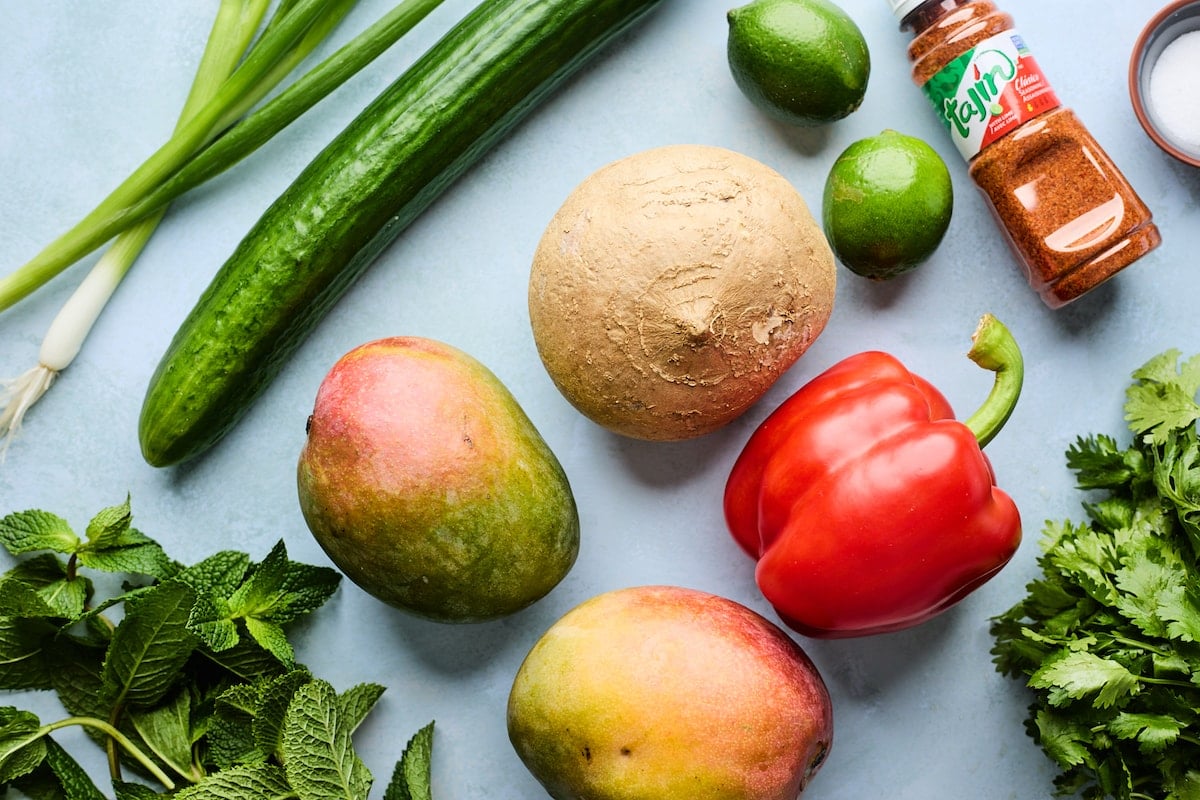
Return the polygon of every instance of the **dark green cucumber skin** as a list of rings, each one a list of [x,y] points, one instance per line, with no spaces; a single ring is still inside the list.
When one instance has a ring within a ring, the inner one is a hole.
[[[263,214],[215,276],[176,333],[150,381],[138,421],[142,457],[152,466],[166,466],[192,459],[216,444],[242,417],[323,316],[385,248],[449,186],[601,48],[663,0],[484,0],[349,124]]]

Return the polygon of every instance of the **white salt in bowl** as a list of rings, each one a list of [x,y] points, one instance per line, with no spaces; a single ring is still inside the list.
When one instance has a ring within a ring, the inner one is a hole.
[[[1129,66],[1129,89],[1135,115],[1148,136],[1166,153],[1189,165],[1200,167],[1200,0],[1175,0],[1159,11],[1147,24],[1136,41]]]

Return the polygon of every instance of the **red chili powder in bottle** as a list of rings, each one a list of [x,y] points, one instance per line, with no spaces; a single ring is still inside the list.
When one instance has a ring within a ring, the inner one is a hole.
[[[1102,148],[1070,109],[1062,106],[1009,16],[988,0],[888,0],[902,27],[915,35],[908,49],[914,80],[922,89],[968,164],[971,177],[986,197],[1029,281],[1048,306],[1056,309],[1074,300],[1159,245],[1161,239],[1150,212]]]

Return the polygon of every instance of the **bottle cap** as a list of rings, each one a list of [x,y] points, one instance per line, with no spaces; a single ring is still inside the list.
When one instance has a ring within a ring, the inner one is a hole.
[[[923,3],[926,0],[887,0],[897,20],[902,21],[910,13]]]

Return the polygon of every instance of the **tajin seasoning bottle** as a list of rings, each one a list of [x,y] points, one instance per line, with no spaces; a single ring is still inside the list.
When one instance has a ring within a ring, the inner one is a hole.
[[[969,174],[986,197],[1032,285],[1047,305],[1054,309],[1071,302],[1156,247],[1162,241],[1148,208],[1074,113],[1062,105],[1009,17],[989,0],[887,0],[903,29],[915,34],[907,50],[914,76],[969,166]]]

